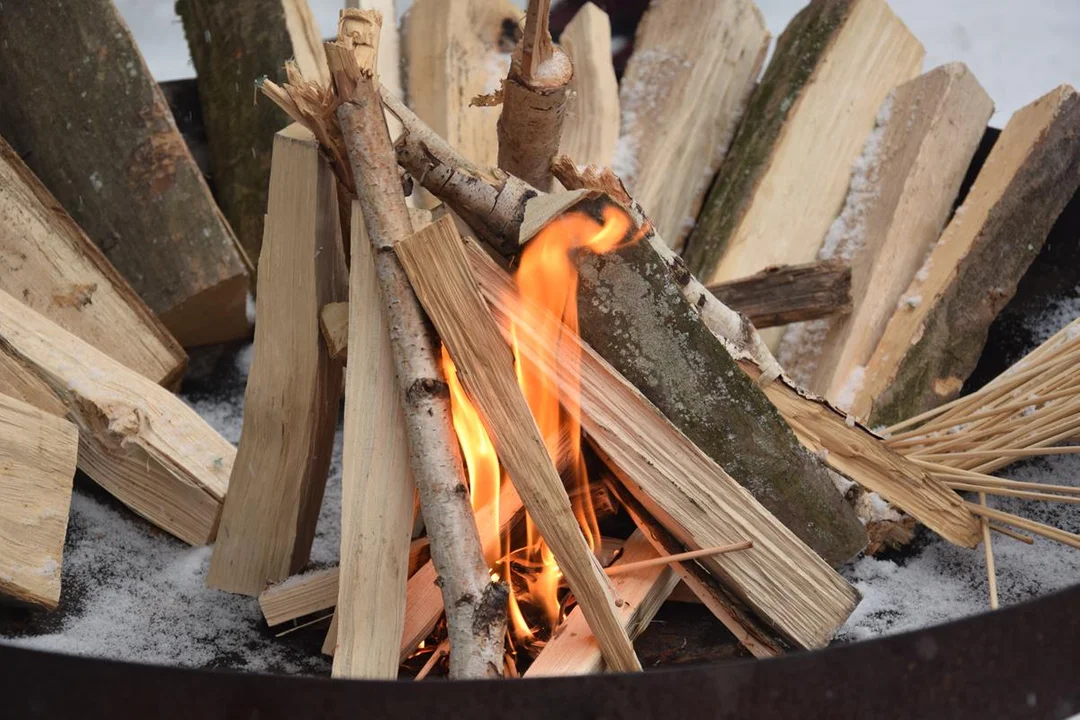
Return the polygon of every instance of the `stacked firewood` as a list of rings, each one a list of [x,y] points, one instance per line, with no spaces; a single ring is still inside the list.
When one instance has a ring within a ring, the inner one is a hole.
[[[0,493],[25,500],[0,509],[0,593],[54,608],[75,465],[147,520],[192,544],[215,542],[207,585],[258,598],[270,626],[334,609],[325,644],[336,677],[397,678],[401,662],[426,645],[424,676],[446,655],[451,678],[641,670],[632,642],[680,583],[756,657],[827,645],[857,606],[860,594],[834,569],[861,553],[907,542],[917,522],[963,548],[984,545],[992,569],[991,530],[1030,540],[1006,525],[1079,546],[1079,536],[987,507],[987,493],[1059,502],[1071,491],[989,476],[1019,456],[1074,451],[1075,379],[1076,333],[1066,330],[978,393],[956,400],[981,353],[989,329],[1080,183],[1080,100],[1064,85],[1015,113],[979,169],[974,163],[993,104],[967,67],[953,63],[920,75],[924,48],[881,0],[812,0],[782,34],[762,75],[769,35],[752,0],[653,0],[641,19],[621,82],[615,75],[609,17],[585,2],[553,42],[548,1],[531,0],[525,15],[505,0],[416,0],[399,39],[392,0],[342,12],[335,40],[322,44],[304,0],[178,2],[198,72],[219,212],[137,50],[108,0],[58,10],[52,0],[5,11],[0,56],[7,60],[0,131],[25,157],[0,142],[0,249],[14,261],[0,264],[0,415],[12,430],[1,438]],[[248,274],[257,270],[254,345],[239,446],[236,450],[171,393],[185,371],[185,348],[246,336]],[[300,575],[309,559],[342,402],[344,409],[340,567]],[[599,522],[618,513],[637,528],[612,554]],[[86,92],[57,91],[56,67]],[[258,83],[264,98],[253,105],[237,79]],[[62,21],[71,43],[44,42]]]

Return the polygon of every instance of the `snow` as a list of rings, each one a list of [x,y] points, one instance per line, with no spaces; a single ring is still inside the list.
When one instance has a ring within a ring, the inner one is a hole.
[[[848,411],[854,403],[859,393],[863,388],[865,377],[865,366],[859,365],[852,368],[845,380],[836,398],[835,404],[840,410]]]

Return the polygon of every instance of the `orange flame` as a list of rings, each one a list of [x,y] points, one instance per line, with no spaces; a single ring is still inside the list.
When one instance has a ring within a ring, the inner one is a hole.
[[[584,212],[573,211],[555,218],[532,239],[523,253],[515,277],[520,295],[528,302],[547,311],[537,327],[531,328],[543,357],[541,365],[571,362],[575,368],[579,362],[576,343],[564,343],[563,338],[578,333],[577,291],[579,278],[571,254],[582,248],[598,254],[611,251],[625,242],[632,223],[624,211],[609,205],[602,210],[603,224]],[[581,451],[580,388],[576,385],[561,388],[518,352],[515,328],[510,328],[518,380],[551,457],[565,472],[575,515],[592,550],[600,546],[600,534],[589,491],[584,458]],[[511,582],[511,558],[525,570],[517,579],[527,587],[527,594],[519,597],[512,581],[509,615],[516,642],[528,642],[536,638],[522,611],[520,603],[527,601],[542,612],[547,628],[552,631],[562,618],[558,592],[562,573],[531,519],[526,515],[525,546],[516,548],[502,547],[500,543],[486,541],[499,532],[497,514],[494,527],[479,528],[484,546],[502,548],[502,558],[486,558],[493,570]],[[450,388],[454,425],[466,461],[474,509],[499,500],[499,467],[493,446],[478,415],[458,381],[454,367],[444,347],[442,360]],[[569,437],[568,447],[559,448],[562,436]]]

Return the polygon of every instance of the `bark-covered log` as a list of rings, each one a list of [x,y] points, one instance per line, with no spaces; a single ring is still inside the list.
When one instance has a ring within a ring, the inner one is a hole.
[[[77,3],[45,0],[5,4],[0,22],[0,97],[0,130],[35,173],[185,347],[234,339],[247,334],[246,303],[249,275],[246,260],[175,125],[172,113],[111,0],[85,0]]]
[[[756,328],[760,329],[821,318],[848,312],[851,308],[851,268],[842,263],[834,261],[772,267],[749,277],[711,286],[707,289],[723,303],[747,316]]]
[[[224,213],[252,262],[257,265],[263,238],[263,224],[274,134],[288,124],[288,118],[268,100],[253,101],[252,95],[256,82],[268,75],[284,82],[283,63],[295,57],[306,79],[326,81],[328,77],[318,29],[306,0],[233,0],[224,3],[211,0],[177,0],[176,11],[181,18],[197,76],[199,101],[209,140],[211,180]]]

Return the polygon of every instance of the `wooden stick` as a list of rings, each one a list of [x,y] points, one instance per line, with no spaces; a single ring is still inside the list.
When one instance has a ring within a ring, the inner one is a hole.
[[[579,164],[594,164],[608,167],[612,162],[619,135],[620,119],[618,82],[613,64],[611,26],[607,13],[591,2],[586,2],[565,27],[560,37],[560,46],[573,63],[573,77],[570,83],[559,153],[570,156]]]
[[[529,0],[523,39],[512,58],[509,72],[502,87],[503,107],[498,124],[499,153],[498,167],[543,191],[549,191],[555,186],[550,163],[558,152],[566,108],[567,90],[574,73],[573,65],[567,55],[553,43],[547,26],[551,0]]]
[[[50,610],[57,608],[60,599],[62,558],[68,519],[79,434],[71,423],[8,396],[0,394],[0,497],[6,498],[0,505],[0,597],[37,605]]]
[[[444,640],[435,647],[427,661],[415,677],[414,680],[419,681],[427,677],[438,661],[449,652],[449,640]]]
[[[269,583],[283,580],[307,565],[331,458],[341,390],[341,364],[329,358],[319,327],[318,312],[325,304],[346,298],[347,276],[338,216],[336,180],[310,131],[296,123],[275,135],[266,220],[266,231],[260,263],[254,355],[245,393],[243,431],[221,518],[222,529],[214,548],[207,579],[209,587],[256,597]]]
[[[659,233],[678,251],[689,233],[711,183],[730,146],[764,62],[770,39],[762,13],[752,0],[661,0],[650,3],[638,26],[621,85],[622,127],[616,170],[655,221]]]
[[[753,539],[754,549],[702,559],[702,564],[729,584],[764,619],[800,647],[818,647],[826,644],[854,608],[856,593],[846,582],[652,406],[639,392],[575,335],[563,332],[558,363],[539,350],[535,327],[543,326],[543,315],[516,295],[512,282],[477,245],[468,245],[470,264],[488,302],[506,328],[514,324],[520,353],[546,375],[567,388],[580,386],[582,423],[594,446],[632,493],[684,546],[693,549]],[[570,358],[580,358],[580,378],[571,375]],[[801,587],[796,598],[784,588]]]
[[[965,503],[973,513],[1001,523],[1023,529],[1033,533],[1075,548],[1080,549],[1080,535],[1069,532],[1015,515],[986,507],[976,503]]]
[[[756,328],[761,329],[797,322],[807,321],[849,312],[852,306],[851,293],[852,269],[843,263],[829,261],[771,267],[749,277],[711,286],[707,289],[720,301],[747,316]]]
[[[187,365],[187,357],[177,342],[93,243],[5,141],[0,137],[0,255],[19,258],[19,262],[7,264],[0,276],[0,289],[17,298],[62,327],[143,376],[170,388],[178,383]]]
[[[634,639],[644,631],[680,579],[665,560],[669,558],[660,557],[641,531],[637,529],[623,545],[623,555],[604,571],[609,575],[618,575],[612,584],[620,603],[618,607],[619,618],[630,638]],[[554,632],[551,638],[526,672],[525,677],[580,675],[599,673],[604,669],[604,663],[596,640],[579,608],[575,608]]]
[[[598,641],[608,666],[617,671],[641,670],[624,627],[618,621],[611,588],[578,527],[565,490],[516,381],[512,356],[483,302],[468,268],[460,238],[449,215],[394,247],[419,298],[459,368],[458,376],[481,416],[501,460],[536,526],[552,551]]]
[[[43,410],[64,416],[79,428],[78,467],[127,506],[162,529],[191,544],[205,544],[213,541],[236,450],[184,402],[152,381],[127,368],[0,291],[0,391],[30,402]],[[49,400],[42,406],[37,403],[43,396]]]
[[[951,452],[944,453],[928,452],[913,453],[922,460],[932,461],[953,460],[981,458],[1013,458],[1073,454],[1080,453],[1080,446],[1061,447],[1008,448]]]
[[[462,462],[451,419],[446,385],[437,360],[437,339],[425,321],[424,313],[392,248],[406,240],[412,230],[371,65],[376,52],[381,19],[378,13],[350,10],[354,23],[365,30],[327,44],[328,61],[341,104],[336,111],[349,157],[367,232],[373,247],[374,261],[391,340],[407,432],[410,464],[419,493],[447,613],[451,652],[451,676],[455,678],[495,677],[501,675],[507,589],[504,584],[492,581],[485,563],[464,480]],[[350,306],[350,313],[362,313],[362,306]],[[359,317],[349,325],[360,325]]]
[[[999,533],[1030,545],[1034,544],[1034,540],[1030,537],[1017,532],[1003,526],[992,523],[990,523],[990,527],[991,531]]]
[[[661,566],[673,563],[748,549],[753,547],[753,541],[744,541],[742,542],[685,552],[638,561],[621,563],[605,569],[605,573],[609,576],[632,572],[645,568],[656,566]]]
[[[991,610],[998,610],[998,596],[996,572],[992,544],[989,520],[985,517],[982,518],[983,541],[984,546],[989,590],[989,601]],[[980,505],[985,508],[987,506],[985,492],[979,492],[978,495]]]
[[[246,312],[250,264],[220,210],[176,126],[171,110],[112,0],[89,0],[74,5],[25,3],[6,7],[0,37],[6,71],[0,79],[0,98],[34,98],[0,105],[0,134],[26,158],[26,163],[184,347],[235,340],[250,333]],[[252,101],[249,87],[237,92]]]
[[[994,487],[976,483],[969,483],[948,481],[946,484],[952,489],[966,491],[1025,499],[1038,501],[1057,502],[1068,504],[1080,504],[1080,497],[1064,496],[1038,492],[1032,492],[1000,487]]]
[[[351,224],[350,307],[358,310],[349,313],[349,338],[354,360],[347,370],[342,486],[341,580],[338,593],[337,632],[333,668],[333,677],[396,679],[398,671],[399,651],[406,609],[406,584],[414,490],[410,467],[406,425],[400,395],[394,376],[394,352],[381,301],[374,259],[358,201],[353,203]]]

